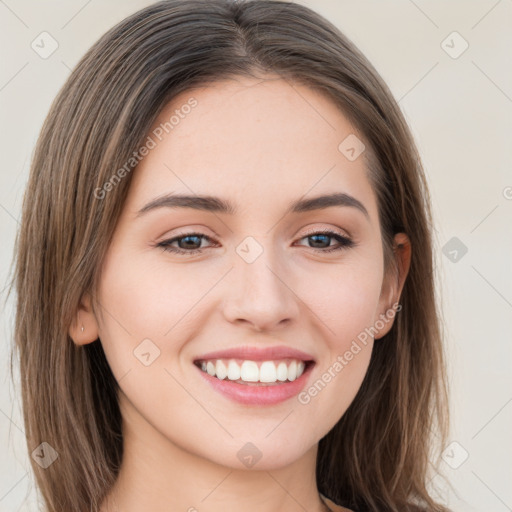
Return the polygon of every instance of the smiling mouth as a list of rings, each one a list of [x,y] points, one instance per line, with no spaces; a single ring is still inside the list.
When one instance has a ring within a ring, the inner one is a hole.
[[[282,385],[293,381],[297,379],[314,364],[314,361],[305,361],[293,358],[278,359],[280,360],[259,361],[236,359],[223,359],[201,360],[194,361],[194,364],[202,371],[217,379],[238,384],[250,386],[273,386]]]

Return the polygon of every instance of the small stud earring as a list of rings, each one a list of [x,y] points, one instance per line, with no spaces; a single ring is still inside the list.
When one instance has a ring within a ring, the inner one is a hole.
[[[84,332],[84,327],[82,324],[81,328],[81,332]]]

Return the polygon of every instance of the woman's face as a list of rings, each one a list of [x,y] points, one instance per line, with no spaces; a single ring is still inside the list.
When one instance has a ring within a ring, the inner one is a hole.
[[[97,300],[96,328],[109,363],[121,389],[120,403],[128,438],[144,438],[145,446],[158,446],[162,453],[178,448],[227,467],[249,467],[257,461],[257,469],[270,469],[287,464],[316,449],[316,443],[337,423],[355,397],[367,370],[373,344],[370,328],[384,324],[376,338],[388,331],[393,321],[382,321],[394,302],[394,291],[383,285],[383,255],[376,199],[367,177],[363,149],[353,127],[331,101],[307,88],[272,77],[264,81],[242,77],[180,94],[165,108],[149,133],[124,208],[103,265]],[[220,357],[220,377],[224,366],[234,380],[240,367],[245,379],[271,379],[281,376],[275,385],[228,383],[210,375],[199,367],[206,358],[217,370],[215,352],[244,348],[265,350],[277,347],[302,352],[240,353]],[[293,381],[293,365],[308,360],[304,373]],[[338,194],[338,201],[309,203],[313,198]],[[209,200],[172,200],[180,196],[209,196]],[[292,209],[299,201],[304,207]]]

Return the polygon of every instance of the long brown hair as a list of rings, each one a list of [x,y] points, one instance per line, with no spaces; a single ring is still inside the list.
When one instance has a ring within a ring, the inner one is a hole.
[[[365,57],[334,25],[308,8],[294,3],[269,0],[170,0],[157,3],[135,13],[107,32],[82,58],[52,104],[36,145],[23,205],[21,225],[16,241],[14,285],[16,290],[15,351],[19,359],[25,427],[29,452],[45,441],[60,455],[46,470],[30,458],[48,512],[96,512],[117,477],[124,451],[117,387],[99,341],[77,347],[68,334],[84,292],[95,292],[100,268],[134,174],[131,170],[101,199],[99,191],[143,143],[158,113],[178,93],[231,77],[276,74],[291,82],[304,84],[328,96],[361,133],[368,148],[368,174],[377,197],[386,271],[393,271],[393,234],[404,231],[413,247],[410,268],[401,296],[402,308],[388,334],[375,343],[368,372],[358,394],[342,418],[320,442],[316,469],[318,490],[337,503],[359,511],[448,510],[431,498],[427,484],[430,463],[435,468],[440,461],[435,446],[444,446],[448,431],[447,394],[439,308],[435,295],[432,223],[429,193],[419,157],[406,122],[388,88]]]

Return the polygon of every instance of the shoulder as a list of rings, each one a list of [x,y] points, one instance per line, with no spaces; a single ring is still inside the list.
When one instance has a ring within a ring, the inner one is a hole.
[[[320,493],[321,498],[323,499],[329,509],[333,512],[353,512],[349,509],[348,509],[336,504],[331,500],[322,494]]]

